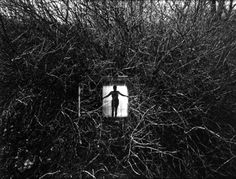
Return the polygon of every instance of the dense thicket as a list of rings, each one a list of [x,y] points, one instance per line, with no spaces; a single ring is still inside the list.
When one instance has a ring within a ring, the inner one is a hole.
[[[179,4],[174,1],[104,1],[63,0],[53,1],[7,0],[0,3],[0,123],[0,174],[2,178],[98,178],[102,177],[121,178],[133,177],[160,178],[209,178],[223,176],[236,176],[235,101],[235,68],[236,22],[232,3],[216,6],[215,1],[183,1]],[[103,77],[123,74],[130,76],[127,82],[129,89],[129,117],[123,120],[110,120],[102,118],[101,109],[101,90]],[[82,86],[81,105],[81,117],[78,119],[77,106],[78,85]]]

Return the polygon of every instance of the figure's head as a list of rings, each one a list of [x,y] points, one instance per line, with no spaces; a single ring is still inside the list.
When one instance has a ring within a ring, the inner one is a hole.
[[[115,84],[113,87],[114,92],[115,91],[117,90],[117,86]]]

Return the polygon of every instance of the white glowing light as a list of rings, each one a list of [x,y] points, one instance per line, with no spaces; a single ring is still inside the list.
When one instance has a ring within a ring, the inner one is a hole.
[[[125,96],[118,95],[119,103],[119,105],[117,111],[117,117],[127,117],[128,115],[128,97],[123,97]],[[103,99],[103,115],[106,117],[112,117],[112,106],[111,108],[112,102],[112,97],[110,96],[108,97]],[[128,96],[128,91],[127,86],[123,85],[117,85],[117,91],[118,91],[122,94]],[[103,97],[107,95],[112,91],[113,91],[113,86],[111,85],[109,86],[103,86],[103,93],[102,95]]]

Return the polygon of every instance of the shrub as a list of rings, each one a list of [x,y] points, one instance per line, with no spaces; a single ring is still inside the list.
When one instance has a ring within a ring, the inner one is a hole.
[[[228,18],[215,18],[214,13],[210,10],[208,1],[197,1],[193,4],[187,2],[180,4],[168,1],[164,4],[160,2],[139,1],[135,2],[103,1],[68,1],[46,2],[9,0],[1,2],[1,20],[0,85],[1,122],[0,131],[1,138],[0,151],[0,171],[3,178],[98,178],[102,177],[121,178],[133,177],[152,178],[207,178],[225,176],[235,176],[235,125],[234,121],[235,95],[234,87],[235,67],[230,57],[235,48],[235,34],[233,10]],[[103,78],[109,75],[114,76],[118,74],[127,74],[130,97],[129,117],[121,120],[111,120],[103,118],[101,112],[101,90]],[[81,105],[81,118],[77,112],[77,90],[79,84],[82,88]]]

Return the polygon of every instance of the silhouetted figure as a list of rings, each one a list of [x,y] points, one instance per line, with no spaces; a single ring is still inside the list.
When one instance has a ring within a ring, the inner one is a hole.
[[[123,94],[118,91],[117,90],[117,86],[115,85],[114,84],[113,89],[115,91],[112,91],[107,95],[104,97],[103,98],[103,99],[109,97],[111,94],[112,96],[112,117],[114,117],[114,113],[115,113],[115,117],[117,117],[117,111],[119,104],[118,94],[122,95],[120,96],[129,97]]]

